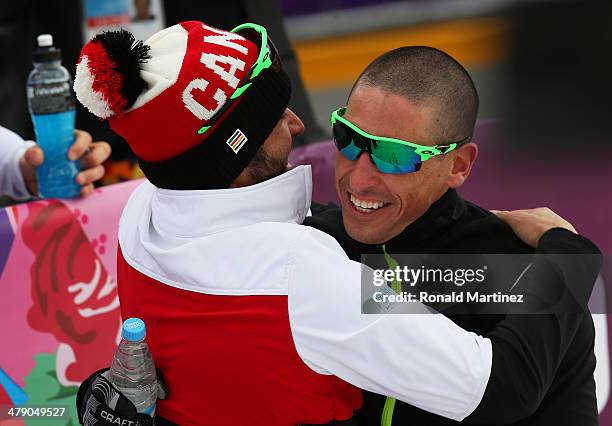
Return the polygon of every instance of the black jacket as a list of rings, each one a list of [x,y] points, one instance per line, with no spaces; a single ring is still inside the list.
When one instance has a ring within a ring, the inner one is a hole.
[[[450,318],[464,328],[490,338],[493,345],[493,361],[491,373],[484,396],[475,411],[462,422],[489,425],[498,424],[576,426],[598,425],[598,417],[593,374],[595,366],[593,322],[589,314],[570,314],[566,313],[539,315],[462,315]],[[464,200],[453,190],[448,190],[427,212],[400,234],[385,244],[387,254],[414,253],[533,253],[532,249],[520,241],[509,227],[489,212]],[[351,239],[344,230],[340,208],[328,206],[307,219],[305,224],[319,229],[335,237],[352,259],[359,261],[364,253],[381,253],[381,247],[361,244]],[[596,261],[578,258],[577,263],[569,265],[562,262],[558,265],[561,284],[571,287],[577,301],[584,307],[591,293],[600,265],[601,258],[595,255]],[[589,240],[559,228],[547,232],[540,241],[538,253],[601,253]],[[398,401],[393,412],[393,425],[448,425],[458,423]],[[364,405],[357,417],[360,425],[380,425],[385,397],[364,391]],[[537,290],[537,281],[526,285]]]

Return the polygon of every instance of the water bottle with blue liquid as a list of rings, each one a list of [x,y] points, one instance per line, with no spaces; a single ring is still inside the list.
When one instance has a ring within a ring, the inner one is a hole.
[[[53,37],[47,33],[37,37],[38,48],[32,53],[34,68],[29,75],[27,83],[27,95],[29,108],[32,118],[37,141],[44,153],[44,162],[37,170],[38,187],[40,196],[47,198],[67,198],[79,196],[81,188],[76,181],[76,177],[80,170],[79,160],[72,161],[68,159],[68,151],[74,142],[75,134],[75,104],[71,86],[72,81],[69,73],[61,64],[61,51],[53,46]]]
[[[141,319],[131,318],[125,321],[122,328],[122,340],[117,349],[111,364],[109,380],[120,392],[134,404],[138,412],[152,416],[155,414],[157,395],[157,378],[156,369],[152,357],[145,339],[146,333],[145,323]]]

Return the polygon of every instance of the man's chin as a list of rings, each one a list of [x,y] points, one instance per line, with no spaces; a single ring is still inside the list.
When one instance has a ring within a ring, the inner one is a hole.
[[[386,241],[384,234],[376,225],[364,225],[364,223],[357,221],[353,218],[348,216],[343,210],[343,223],[346,231],[352,239],[361,243],[370,245],[381,244],[385,243]]]
[[[368,245],[378,245],[383,244],[387,241],[378,235],[365,232],[358,231],[356,232],[352,232],[347,229],[347,232],[352,239],[360,243]]]

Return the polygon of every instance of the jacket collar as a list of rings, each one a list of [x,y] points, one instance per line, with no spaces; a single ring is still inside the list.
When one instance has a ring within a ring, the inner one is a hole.
[[[301,224],[306,216],[310,206],[312,191],[312,179],[310,166],[299,166],[279,176],[252,186],[215,190],[172,190],[156,188],[152,198],[151,211],[151,223],[159,233],[179,237],[187,238],[212,234],[233,228],[246,226],[262,222],[277,222]]]

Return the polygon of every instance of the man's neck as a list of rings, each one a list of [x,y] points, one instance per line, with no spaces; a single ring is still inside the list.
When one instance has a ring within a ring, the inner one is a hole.
[[[431,205],[427,211],[416,220],[405,228],[401,233],[384,243],[387,248],[392,250],[397,249],[408,250],[413,248],[422,250],[429,241],[449,231],[452,226],[461,216],[465,209],[465,202],[457,193],[454,189],[448,189],[440,198]]]

